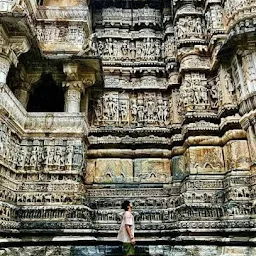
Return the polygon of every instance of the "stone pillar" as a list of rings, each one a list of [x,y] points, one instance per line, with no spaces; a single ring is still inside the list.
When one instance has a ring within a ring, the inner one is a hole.
[[[65,104],[64,111],[67,112],[72,113],[76,113],[80,112],[81,93],[83,92],[83,85],[82,81],[74,81],[72,82],[65,82],[64,81],[63,86],[67,87],[67,89],[65,93]]]
[[[67,89],[65,93],[65,106],[64,111],[67,112],[72,113],[76,113],[80,112],[81,94],[85,92],[85,88],[86,88],[94,84],[95,80],[95,76],[94,72],[85,72],[81,69],[79,69],[79,64],[75,63],[66,63],[68,64],[64,64],[64,72],[66,75],[66,81],[63,82],[63,87],[66,87]]]
[[[9,70],[11,64],[17,65],[18,61],[18,57],[23,53],[27,52],[29,50],[30,46],[26,37],[22,36],[15,36],[9,37],[6,33],[1,24],[0,26],[0,36],[1,40],[0,49],[0,83],[6,83],[6,80]]]
[[[0,56],[0,83],[6,83],[6,80],[10,66],[10,61],[6,58],[2,56]]]
[[[29,100],[30,92],[32,85],[40,80],[41,74],[41,72],[37,73],[33,72],[34,73],[28,73],[25,68],[24,66],[19,65],[17,69],[15,69],[11,76],[13,78],[12,81],[9,81],[10,85],[9,83],[10,88],[12,88],[16,97],[24,107],[25,108],[26,108]]]

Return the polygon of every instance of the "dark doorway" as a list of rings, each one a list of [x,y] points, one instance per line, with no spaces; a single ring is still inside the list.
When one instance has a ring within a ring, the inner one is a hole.
[[[52,77],[52,75],[47,73],[43,73],[40,79],[32,88],[30,94],[29,101],[27,107],[27,111],[30,112],[63,112],[64,110],[64,91],[62,87],[62,86],[57,84]]]

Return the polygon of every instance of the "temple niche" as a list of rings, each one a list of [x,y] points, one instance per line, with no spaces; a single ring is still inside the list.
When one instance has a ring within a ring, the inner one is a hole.
[[[121,202],[126,198],[133,203],[136,228],[136,255],[165,256],[251,256],[256,255],[255,245],[256,187],[256,80],[255,1],[239,0],[171,0],[94,0],[85,0],[0,1],[0,234],[0,255],[16,256],[35,255],[69,256],[74,255],[97,256],[118,255],[122,254],[122,246],[115,241],[121,220]]]
[[[29,99],[27,107],[27,111],[30,112],[63,112],[64,110],[64,93],[63,89],[61,85],[57,85],[55,81],[53,79],[51,74],[42,74],[42,75],[40,79],[37,83],[33,85],[30,92]]]

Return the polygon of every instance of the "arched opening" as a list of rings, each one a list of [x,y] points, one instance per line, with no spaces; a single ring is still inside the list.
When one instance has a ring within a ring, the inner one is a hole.
[[[47,73],[43,73],[40,79],[31,89],[28,103],[27,107],[27,111],[32,112],[63,112],[64,110],[64,91],[62,87],[62,86],[57,84],[52,77],[52,75]]]

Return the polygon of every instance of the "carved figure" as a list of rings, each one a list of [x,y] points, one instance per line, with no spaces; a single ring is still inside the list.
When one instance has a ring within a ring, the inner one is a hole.
[[[97,55],[98,54],[97,43],[96,33],[92,33],[86,41],[85,39],[85,42],[83,46],[82,45],[82,49],[78,54],[78,56],[81,56],[87,54],[91,52],[93,55]]]

